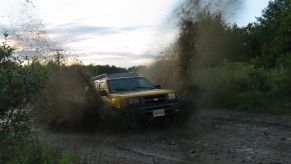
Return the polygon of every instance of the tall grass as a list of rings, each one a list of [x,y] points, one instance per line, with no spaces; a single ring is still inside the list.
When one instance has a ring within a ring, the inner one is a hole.
[[[96,148],[93,147],[92,151],[89,155],[86,153],[80,151],[76,146],[74,147],[67,142],[65,137],[58,138],[55,142],[54,146],[48,146],[48,143],[44,140],[39,139],[37,133],[33,132],[30,138],[24,137],[20,134],[15,137],[7,138],[0,141],[1,145],[0,150],[0,163],[7,164],[11,163],[12,164],[16,163],[31,164],[31,163],[36,164],[53,164],[51,163],[67,164],[76,163],[74,164],[85,163],[100,163],[102,159],[101,160],[100,152],[96,152]]]
[[[72,156],[70,151],[68,150],[64,152],[63,153],[61,149],[54,149],[46,145],[45,141],[41,141],[32,139],[26,139],[19,137],[18,136],[15,140],[14,138],[3,140],[1,142],[1,156],[0,163],[33,163],[37,164],[38,163],[62,163],[67,164],[71,163],[75,160],[75,156]]]

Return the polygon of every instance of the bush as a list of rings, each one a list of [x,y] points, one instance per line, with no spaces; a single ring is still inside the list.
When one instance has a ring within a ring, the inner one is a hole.
[[[7,46],[6,40],[8,35],[5,31],[5,40],[0,47],[1,57],[0,62],[1,77],[0,86],[1,90],[0,95],[0,111],[1,121],[0,126],[1,134],[1,138],[12,134],[20,133],[24,134],[29,133],[31,123],[33,122],[33,115],[37,113],[32,113],[29,107],[31,105],[43,98],[43,94],[48,78],[48,68],[37,63],[37,58],[26,64],[16,58],[12,60],[8,60],[11,56],[16,47]]]
[[[11,59],[13,51],[17,48],[10,46],[7,43],[8,32],[4,32],[5,40],[0,47],[0,71],[1,69],[0,78],[1,76],[0,85],[0,131],[1,129],[0,138],[0,163],[71,163],[74,158],[68,150],[61,155],[61,150],[52,150],[52,148],[48,147],[44,141],[40,143],[37,138],[32,140],[32,132],[30,131],[31,127],[35,121],[35,117],[39,114],[39,110],[31,110],[32,107],[35,107],[38,101],[47,99],[44,95],[46,85],[48,81],[48,76],[49,70],[47,66],[43,66],[38,63],[36,58],[26,64],[22,61],[16,58]]]
[[[262,68],[256,68],[252,65],[245,63],[231,63],[225,60],[218,68],[209,68],[193,73],[196,78],[192,81],[196,84],[201,87],[204,92],[198,103],[200,107],[221,108],[232,109],[241,111],[256,112],[279,113],[290,113],[290,96],[283,87],[282,83],[289,77],[278,69],[266,70]]]
[[[36,140],[31,140],[25,139],[21,137],[17,137],[16,139],[8,139],[0,141],[2,147],[1,148],[1,156],[0,163],[27,163],[42,164],[55,163],[68,164],[73,162],[74,161],[78,160],[75,156],[71,156],[71,152],[68,150],[64,152],[63,153],[61,149],[52,149],[51,147],[47,146],[45,141],[40,142]]]
[[[64,164],[73,163],[80,163],[80,155],[75,153],[73,157],[68,149],[64,152],[64,148],[60,147],[53,149],[46,145],[45,141],[39,141],[37,137],[33,138],[33,133],[31,130],[32,125],[35,125],[36,116],[39,116],[41,112],[38,107],[43,107],[43,109],[48,109],[49,104],[44,100],[48,100],[44,93],[47,93],[46,89],[49,79],[49,75],[53,74],[49,69],[49,63],[44,63],[47,65],[41,65],[36,58],[26,64],[17,58],[12,58],[12,54],[16,47],[10,46],[7,43],[8,32],[4,32],[5,40],[0,47],[0,108],[0,163],[60,163]],[[60,76],[72,75],[65,72],[60,72]],[[64,91],[65,94],[57,95],[61,97],[68,97]],[[63,88],[56,88],[52,91],[60,90],[60,94]],[[91,158],[89,162],[96,159]],[[75,91],[77,95],[80,92]],[[46,104],[43,106],[40,104]]]

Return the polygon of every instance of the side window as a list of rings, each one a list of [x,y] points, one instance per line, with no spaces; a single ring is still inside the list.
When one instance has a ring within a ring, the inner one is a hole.
[[[99,91],[104,90],[106,90],[106,87],[104,82],[100,82],[102,83],[99,83]]]

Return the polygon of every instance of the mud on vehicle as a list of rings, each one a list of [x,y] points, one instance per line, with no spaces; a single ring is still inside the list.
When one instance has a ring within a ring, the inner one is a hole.
[[[142,115],[146,117],[154,117],[173,116],[178,115],[181,111],[181,105],[179,101],[178,97],[175,91],[170,89],[161,89],[161,85],[155,85],[155,86],[144,77],[140,76],[134,72],[129,73],[103,74],[92,78],[94,83],[97,90],[100,94],[104,102],[111,106],[114,110],[125,109],[129,108]]]

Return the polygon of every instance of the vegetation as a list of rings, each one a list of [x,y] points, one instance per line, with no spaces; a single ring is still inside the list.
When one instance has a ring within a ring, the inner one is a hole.
[[[90,65],[84,66],[91,74],[93,76],[95,76],[107,73],[108,74],[119,73],[123,73],[128,71],[126,70],[128,69],[124,68],[117,67],[113,65],[112,66],[106,65],[94,65],[91,63]]]
[[[0,96],[0,146],[0,163],[71,163],[80,161],[79,157],[72,156],[70,151],[68,150],[62,153],[60,149],[53,149],[46,145],[45,141],[40,142],[37,138],[33,138],[34,134],[31,130],[32,126],[37,123],[36,118],[40,113],[39,108],[36,108],[39,102],[48,99],[45,95],[45,88],[49,80],[49,70],[47,65],[41,65],[36,58],[26,64],[22,61],[16,58],[12,58],[12,53],[17,48],[7,44],[8,33],[4,32],[5,39],[0,46],[0,68],[1,72],[0,88],[1,89]]]
[[[45,141],[40,142],[36,142],[35,140],[30,139],[30,140],[19,137],[19,138],[8,140],[3,140],[1,143],[2,148],[1,149],[1,156],[0,163],[26,163],[24,164],[34,163],[38,164],[43,163],[47,164],[50,163],[54,163],[69,164],[75,161],[75,156],[72,156],[70,151],[68,150],[62,153],[60,149],[54,150],[50,147],[46,145]]]
[[[128,72],[137,72],[141,70],[148,68],[147,67],[143,65],[139,65],[141,66],[133,66],[128,68],[127,71]]]
[[[8,60],[15,48],[7,45],[6,40],[8,36],[8,32],[4,32],[5,40],[0,47],[1,59],[0,58],[1,81],[0,85],[1,90],[0,95],[0,113],[2,122],[0,126],[2,132],[1,135],[2,137],[6,135],[20,133],[24,134],[28,131],[33,121],[32,116],[35,114],[30,111],[29,105],[32,105],[39,100],[44,98],[42,94],[44,91],[48,78],[48,68],[37,63],[37,58],[26,64],[14,57],[13,61]]]
[[[145,66],[141,66],[143,65],[130,67],[128,69],[114,66],[114,65],[111,66],[107,65],[93,65],[92,63],[89,65],[83,66],[89,73],[90,71],[91,76],[95,76],[107,73],[108,74],[120,73],[131,72],[136,72],[141,69],[145,69],[147,67]]]
[[[274,69],[265,70],[264,68],[255,68],[255,66],[247,63],[237,63],[224,61],[218,68],[208,68],[195,73],[196,79],[194,80],[195,84],[199,85],[204,91],[199,101],[199,106],[205,106],[213,108],[231,109],[236,110],[252,112],[264,112],[280,114],[290,114],[290,102],[291,98],[289,93],[282,87],[282,82],[287,80],[286,74],[281,74],[280,70]]]

